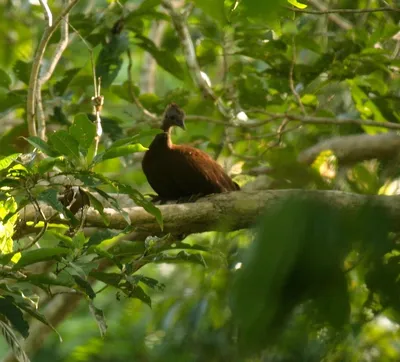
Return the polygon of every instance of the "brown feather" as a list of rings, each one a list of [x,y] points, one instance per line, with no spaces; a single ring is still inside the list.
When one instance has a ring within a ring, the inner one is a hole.
[[[164,132],[155,136],[155,137],[144,157],[142,163],[142,167],[150,185],[162,199],[176,199],[184,197],[189,197],[193,195],[204,195],[239,190],[240,188],[225,172],[221,166],[216,162],[206,153],[193,147],[182,145],[173,145],[170,134],[171,127],[176,125],[184,128],[184,113],[178,106],[172,104],[167,107],[164,117],[162,128]]]

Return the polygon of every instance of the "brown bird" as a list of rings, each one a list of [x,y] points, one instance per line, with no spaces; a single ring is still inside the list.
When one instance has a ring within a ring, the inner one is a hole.
[[[175,200],[216,193],[220,193],[238,190],[240,189],[239,185],[231,180],[222,167],[204,152],[195,148],[185,145],[173,145],[171,138],[171,130],[174,125],[185,130],[185,125],[184,121],[185,115],[184,111],[178,107],[175,103],[168,105],[165,111],[161,128],[163,132],[155,136],[155,137],[144,156],[142,163],[142,168],[150,185],[157,193],[160,199],[165,200]]]

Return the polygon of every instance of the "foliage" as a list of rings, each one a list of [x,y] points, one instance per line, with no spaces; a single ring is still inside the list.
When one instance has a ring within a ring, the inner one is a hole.
[[[192,144],[219,160],[243,187],[267,172],[269,189],[339,190],[365,195],[394,194],[398,183],[399,158],[397,153],[345,162],[342,154],[326,148],[310,164],[301,163],[299,155],[312,146],[336,137],[387,132],[386,121],[395,126],[400,124],[399,28],[400,14],[396,1],[312,1],[197,0],[168,8],[168,0],[106,1],[79,1],[69,15],[70,41],[50,78],[40,84],[45,123],[46,138],[28,132],[31,115],[26,112],[35,55],[46,25],[42,6],[29,3],[0,2],[2,15],[0,43],[5,51],[0,54],[0,275],[0,328],[5,340],[20,361],[28,360],[21,341],[35,332],[34,323],[44,324],[55,331],[32,360],[105,361],[275,361],[398,360],[400,355],[398,326],[400,311],[398,234],[392,231],[389,216],[372,202],[366,202],[362,207],[344,212],[323,201],[294,197],[267,208],[253,229],[224,233],[215,232],[187,235],[163,235],[162,213],[146,194],[152,192],[140,168],[140,157],[159,130],[154,129],[166,105],[173,101],[185,108],[189,132],[177,131],[175,142]],[[144,235],[134,228],[119,195],[123,194],[156,218],[160,229],[157,235]],[[70,319],[64,315],[52,322],[47,312],[55,299],[82,296],[82,303]],[[100,112],[103,134],[97,151],[98,123],[91,111],[95,77],[101,78],[100,92],[106,102]],[[43,76],[58,47],[61,35],[58,29],[49,42],[39,77]],[[107,207],[122,217],[120,230],[109,230]],[[63,10],[63,1],[49,2],[54,18]],[[86,217],[94,214],[100,220],[88,231]],[[347,12],[324,13],[316,4]]]

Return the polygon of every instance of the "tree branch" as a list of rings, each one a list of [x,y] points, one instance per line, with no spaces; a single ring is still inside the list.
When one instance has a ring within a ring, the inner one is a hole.
[[[247,111],[250,113],[262,113],[267,115],[271,117],[270,119],[263,121],[252,123],[240,123],[240,127],[255,128],[261,126],[273,120],[280,118],[285,118],[292,121],[296,121],[300,122],[304,124],[322,124],[347,125],[370,126],[381,128],[400,130],[400,124],[391,122],[383,122],[371,120],[356,119],[348,118],[332,118],[328,117],[304,116],[288,113],[278,113],[270,112],[262,110],[255,110],[253,111]]]
[[[162,213],[164,221],[164,233],[186,234],[210,231],[232,231],[252,227],[266,207],[270,207],[286,198],[295,195],[325,201],[341,210],[355,210],[367,201],[371,201],[384,208],[393,222],[393,230],[400,230],[400,196],[370,196],[334,191],[294,190],[271,190],[253,192],[242,191],[213,195],[200,199],[195,203],[162,205],[158,206]],[[146,232],[151,235],[159,234],[161,230],[154,217],[140,207],[134,206],[124,209],[129,215],[132,226],[136,227],[138,232]],[[121,214],[113,209],[105,208],[104,212],[109,219],[110,223],[107,227],[96,210],[89,209],[86,218],[86,226],[92,226],[101,228],[124,229],[127,225]],[[23,223],[34,221],[37,216],[33,207],[28,206],[20,215]],[[55,212],[50,206],[40,206],[48,219]],[[66,220],[57,220],[61,223],[67,223]]]
[[[351,164],[365,160],[376,158],[381,159],[388,158],[392,158],[399,154],[400,146],[400,136],[395,133],[384,133],[386,134],[370,135],[365,134],[336,137],[321,142],[301,152],[298,157],[299,161],[310,165],[323,150],[331,150],[342,164]]]
[[[57,18],[56,18],[51,26],[46,27],[38,46],[35,55],[32,65],[28,89],[27,100],[27,119],[29,134],[31,136],[37,136],[36,117],[35,118],[36,110],[36,104],[37,100],[36,98],[39,80],[39,73],[40,69],[48,42],[63,19],[71,10],[78,2],[80,0],[71,0],[71,2],[65,7]],[[46,11],[47,17],[48,15]]]
[[[377,8],[361,9],[333,9],[317,10],[313,10],[301,9],[293,7],[286,7],[289,9],[295,12],[311,14],[324,14],[345,13],[349,13],[353,14],[362,13],[386,12],[400,12],[400,9],[392,7],[381,7]]]

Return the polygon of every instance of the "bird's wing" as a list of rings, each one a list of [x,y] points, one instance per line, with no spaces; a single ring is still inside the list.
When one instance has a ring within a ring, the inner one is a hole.
[[[223,192],[237,190],[236,186],[220,165],[216,162],[207,154],[197,149],[186,146],[175,146],[173,149],[173,156],[171,159],[171,172],[173,173],[175,182],[188,194],[206,194]]]

